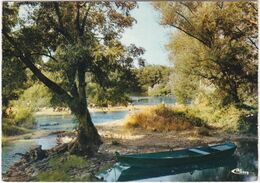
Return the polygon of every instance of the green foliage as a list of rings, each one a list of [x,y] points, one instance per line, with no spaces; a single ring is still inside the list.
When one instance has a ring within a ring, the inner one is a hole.
[[[223,106],[234,103],[237,104],[244,102],[247,97],[251,95],[251,99],[256,97],[257,85],[257,36],[257,12],[256,3],[252,2],[181,2],[159,2],[154,5],[161,13],[161,23],[177,29],[172,35],[172,39],[167,46],[170,52],[170,57],[174,64],[173,85],[173,91],[177,99],[182,102],[190,98],[195,100],[196,96],[194,93],[202,90],[206,94],[214,94]]]
[[[169,88],[167,84],[162,84],[162,83],[160,84],[156,84],[151,88],[150,86],[148,89],[148,96],[157,96],[166,95],[170,93],[170,92]]]
[[[32,111],[30,108],[16,106],[18,107],[16,111],[15,110],[14,120],[16,124],[25,128],[34,128],[36,124],[35,119],[33,116]]]
[[[66,173],[61,170],[55,170],[51,171],[48,171],[39,173],[37,176],[36,180],[39,181],[51,182],[58,181],[62,182],[67,181],[71,181],[71,179]]]
[[[95,104],[97,106],[107,107],[109,105],[115,106],[116,105],[128,105],[126,104],[130,101],[127,90],[131,85],[131,84],[127,86],[121,85],[113,86],[115,87],[104,88],[97,84],[93,83],[89,83],[88,86],[87,93],[88,91],[88,99],[89,103]]]
[[[57,169],[63,168],[61,169],[66,172],[67,171],[76,167],[78,168],[82,168],[87,166],[88,163],[87,160],[86,160],[79,156],[75,155],[66,155],[63,157],[56,157],[49,160],[49,164],[52,168]]]
[[[207,123],[209,126],[219,128],[224,130],[225,131],[237,132],[242,133],[251,133],[256,134],[257,132],[257,109],[249,109],[251,110],[240,108],[235,105],[229,105],[224,107],[216,106],[212,106],[209,102],[205,102],[205,100],[204,99],[204,103],[200,103],[195,105],[187,106],[176,106],[175,110],[183,111],[184,112],[189,115],[194,117],[199,118]]]
[[[28,131],[28,130],[24,128],[13,125],[8,122],[7,123],[8,119],[3,119],[2,122],[2,132],[4,136],[10,136],[21,135],[29,132]]]
[[[139,93],[143,93],[150,96],[156,96],[165,95],[170,93],[170,89],[168,86],[169,77],[171,72],[171,68],[165,66],[157,65],[146,65],[145,67],[141,67],[135,70],[136,75],[138,80],[137,83],[140,84],[135,87],[138,89],[139,89]]]
[[[23,105],[28,105],[35,111],[37,111],[38,108],[45,107],[50,107],[50,101],[52,97],[52,95],[49,89],[45,86],[42,84],[36,83],[24,91],[22,95],[20,96],[19,101],[23,103]]]
[[[134,45],[125,46],[121,43],[120,39],[124,29],[132,26],[135,21],[130,13],[136,6],[136,2],[46,2],[48,3],[36,2],[33,3],[28,2],[24,3],[5,3],[3,11],[5,17],[3,22],[4,26],[3,33],[4,48],[3,57],[6,57],[8,53],[11,57],[19,60],[20,64],[31,70],[36,78],[50,89],[54,93],[52,103],[66,105],[77,118],[79,127],[83,130],[79,130],[79,137],[84,140],[89,138],[97,140],[86,143],[80,139],[79,147],[88,146],[92,148],[97,147],[101,144],[101,140],[93,124],[87,108],[87,101],[88,96],[87,89],[87,79],[89,74],[92,82],[96,83],[102,88],[101,93],[109,93],[110,100],[116,100],[116,102],[124,100],[126,89],[130,82],[135,61],[140,61],[141,56],[144,52],[144,48],[139,48]],[[13,7],[21,8],[22,5],[25,11],[25,16],[10,11]],[[80,148],[83,154],[87,154],[90,152],[84,151],[85,148]],[[115,95],[119,91],[123,94]],[[86,133],[86,128],[91,133]],[[18,21],[11,23],[13,19]],[[46,102],[41,101],[39,105]],[[90,143],[96,143],[92,146]]]

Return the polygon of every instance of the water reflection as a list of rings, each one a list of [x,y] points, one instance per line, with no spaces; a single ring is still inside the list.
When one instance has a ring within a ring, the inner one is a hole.
[[[216,161],[212,161],[197,163],[197,164],[169,167],[144,168],[138,167],[131,167],[119,164],[120,163],[115,164],[112,168],[98,175],[97,176],[101,179],[108,181],[141,181],[150,182],[157,181],[155,182],[164,181],[252,181],[257,180],[257,174],[258,170],[257,163],[257,141],[254,142],[237,142],[238,146],[237,152],[234,156],[224,159],[220,159]],[[231,173],[231,169],[240,168],[246,171],[250,171],[250,175],[236,175]],[[246,143],[246,146],[242,145]]]

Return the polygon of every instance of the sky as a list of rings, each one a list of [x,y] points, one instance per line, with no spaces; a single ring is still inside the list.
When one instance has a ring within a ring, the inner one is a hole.
[[[166,28],[159,24],[159,12],[156,11],[151,4],[151,2],[138,2],[139,8],[134,9],[131,14],[137,21],[132,28],[126,29],[121,40],[123,44],[127,45],[134,44],[138,47],[142,47],[146,50],[143,56],[147,63],[152,64],[157,64],[169,66],[172,65],[168,58],[168,53],[165,47],[169,40],[169,34],[173,29]]]

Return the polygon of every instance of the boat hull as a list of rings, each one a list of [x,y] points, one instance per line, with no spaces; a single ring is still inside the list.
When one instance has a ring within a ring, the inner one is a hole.
[[[194,152],[187,152],[190,150],[186,149],[175,151],[171,151],[155,153],[150,153],[138,155],[139,154],[125,155],[117,155],[117,159],[120,163],[129,165],[131,166],[142,167],[149,166],[147,167],[158,166],[172,166],[186,164],[192,164],[205,161],[222,159],[233,154],[236,148],[237,147],[233,144],[232,143],[230,149],[225,150],[221,151],[215,151],[208,154],[194,154]],[[183,156],[179,155],[183,153],[184,154]],[[169,157],[165,156],[167,155],[171,157]]]

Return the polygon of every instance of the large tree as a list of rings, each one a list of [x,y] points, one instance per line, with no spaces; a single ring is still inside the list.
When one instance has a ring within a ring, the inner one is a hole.
[[[187,90],[187,85],[181,85],[177,82],[192,80],[199,83],[196,87],[203,85],[213,86],[222,97],[223,103],[240,103],[242,99],[241,94],[247,92],[247,95],[257,90],[257,57],[258,47],[257,42],[258,38],[257,31],[257,3],[253,2],[161,2],[154,5],[161,13],[161,24],[175,28],[176,30],[168,47],[171,52],[171,56],[175,67],[176,84],[174,83],[176,87],[184,86]],[[190,84],[191,88],[195,86]]]
[[[113,74],[120,73],[120,77],[124,77],[122,73],[129,73],[133,65],[133,58],[140,56],[143,50],[132,46],[127,48],[120,43],[119,39],[124,29],[131,26],[135,20],[130,16],[130,11],[137,5],[132,2],[42,2],[44,3],[3,3],[3,41],[7,44],[3,44],[3,60],[7,62],[6,57],[11,54],[17,59],[26,67],[30,69],[36,77],[58,96],[59,100],[67,104],[79,122],[78,129],[78,137],[74,142],[69,145],[69,151],[84,154],[92,154],[97,151],[102,141],[95,127],[92,122],[87,103],[86,82],[88,72],[100,86],[104,88],[111,86],[111,78]],[[50,80],[49,73],[54,73],[56,77]]]

